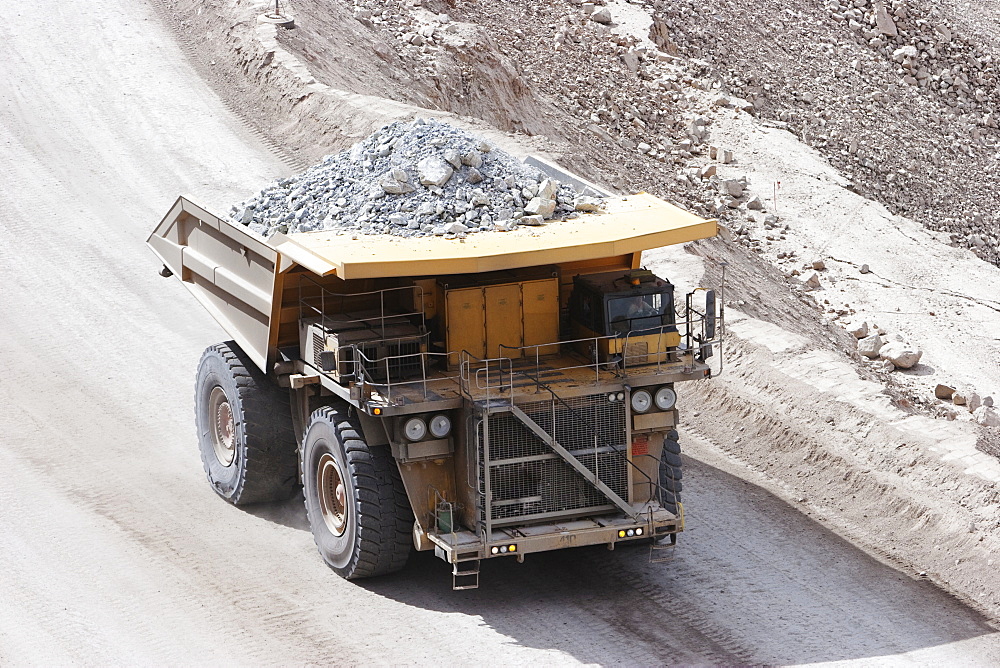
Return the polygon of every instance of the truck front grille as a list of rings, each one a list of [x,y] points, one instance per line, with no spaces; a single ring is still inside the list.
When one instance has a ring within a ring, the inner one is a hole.
[[[488,416],[488,444],[484,443],[484,428],[479,426],[481,510],[481,519],[485,520],[487,507],[494,526],[539,521],[550,518],[571,516],[586,512],[604,512],[616,508],[611,502],[512,413],[500,412]],[[518,404],[519,408],[563,446],[621,498],[628,499],[628,465],[626,459],[626,408],[623,402],[611,402],[603,394],[566,399],[564,404],[556,400]],[[486,468],[489,468],[489,500],[486,499]]]

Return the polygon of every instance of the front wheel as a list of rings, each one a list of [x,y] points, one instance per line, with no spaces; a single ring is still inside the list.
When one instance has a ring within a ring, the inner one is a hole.
[[[665,437],[659,465],[659,478],[661,505],[667,510],[678,515],[679,506],[682,488],[682,463],[680,446],[678,440],[678,431],[670,430]]]
[[[325,562],[342,577],[352,579],[388,574],[403,569],[413,546],[411,532],[414,519],[396,463],[386,446],[370,446],[364,441],[361,428],[344,410],[327,406],[313,413],[302,445],[301,472],[307,514],[316,545]]]

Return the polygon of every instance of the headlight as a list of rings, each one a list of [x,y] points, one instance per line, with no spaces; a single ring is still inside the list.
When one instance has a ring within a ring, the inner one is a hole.
[[[655,398],[655,403],[658,408],[663,411],[670,410],[676,404],[676,393],[671,387],[663,386],[656,391]]]
[[[443,438],[448,435],[451,429],[452,425],[450,418],[443,414],[438,414],[431,418],[429,425],[429,429],[432,435],[436,438]]]
[[[418,441],[424,438],[428,429],[423,419],[418,417],[413,417],[406,421],[404,428],[404,432],[407,439],[411,441]]]
[[[646,390],[637,390],[631,394],[631,405],[634,412],[641,413],[646,413],[652,406],[653,400],[651,394]]]

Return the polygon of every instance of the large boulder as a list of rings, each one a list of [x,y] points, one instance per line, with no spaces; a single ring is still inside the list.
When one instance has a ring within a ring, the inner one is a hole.
[[[890,361],[896,368],[905,369],[909,369],[916,365],[922,356],[922,351],[913,347],[909,346],[902,342],[894,341],[882,347],[879,352],[879,355],[882,359]]]

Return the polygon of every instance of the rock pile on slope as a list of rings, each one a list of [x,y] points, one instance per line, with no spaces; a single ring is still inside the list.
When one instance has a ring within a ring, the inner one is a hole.
[[[509,231],[520,225],[539,225],[553,217],[573,217],[578,209],[591,211],[601,206],[600,200],[578,196],[572,188],[545,177],[541,172],[479,138],[444,123],[419,119],[409,123],[398,122],[384,127],[346,151],[329,156],[306,172],[274,183],[255,196],[232,208],[231,216],[260,235],[328,230],[352,234],[388,234],[398,236],[463,235],[484,231]]]
[[[711,61],[719,91],[751,101],[755,115],[788,129],[819,150],[853,181],[853,189],[935,229],[949,234],[954,245],[966,247],[985,260],[1000,264],[1000,198],[992,186],[997,165],[997,146],[1000,141],[1000,66],[994,44],[947,19],[940,8],[926,0],[825,0],[821,2],[766,0],[750,4],[729,0],[706,4],[697,0],[679,0],[670,3],[654,2],[654,37],[664,50]]]

